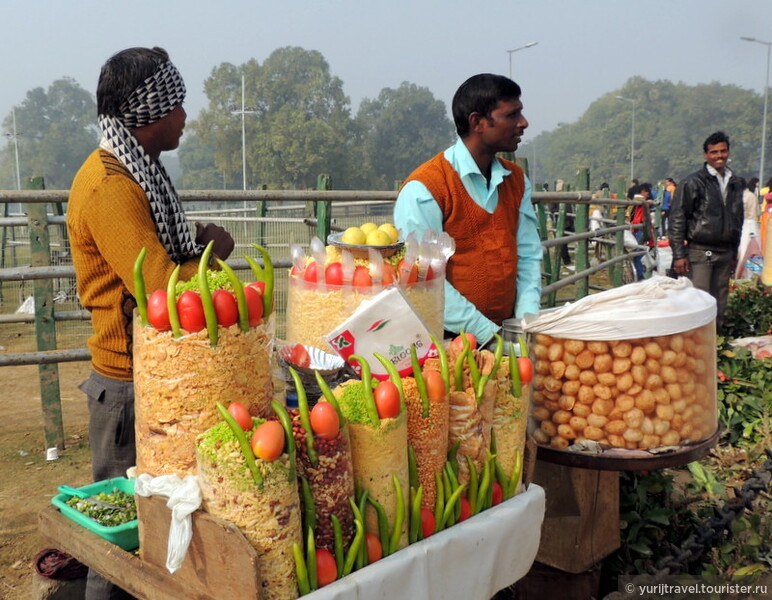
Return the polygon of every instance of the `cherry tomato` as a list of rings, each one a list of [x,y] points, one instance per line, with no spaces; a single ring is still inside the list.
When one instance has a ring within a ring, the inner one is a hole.
[[[343,281],[343,271],[342,266],[340,262],[334,262],[326,267],[325,275],[326,283],[332,285],[341,285]]]
[[[426,273],[425,280],[428,281],[434,279],[434,274],[433,270],[431,266],[429,266]]]
[[[340,422],[338,413],[329,402],[321,401],[316,403],[310,412],[310,421],[312,430],[315,435],[325,440],[330,440],[336,437],[340,429]]]
[[[436,522],[435,517],[433,511],[425,507],[421,507],[421,523],[422,527],[423,537],[426,538],[433,534],[436,528]]]
[[[303,271],[299,270],[294,264],[290,271],[290,276],[299,277],[303,275]]]
[[[368,560],[368,564],[372,564],[383,557],[382,546],[378,537],[378,536],[369,532],[366,535],[366,543]]]
[[[527,384],[531,382],[533,377],[533,364],[529,357],[518,357],[518,366],[520,373],[520,377],[521,383]]]
[[[461,504],[461,508],[459,517],[458,521],[460,522],[468,519],[471,515],[471,506],[469,500],[465,497],[462,496],[460,500]]]
[[[400,397],[398,389],[394,383],[388,380],[380,382],[374,390],[374,396],[378,414],[381,419],[394,418],[398,416],[400,412]]]
[[[432,369],[427,369],[423,374],[423,375],[427,390],[427,395],[430,401],[436,402],[440,402],[444,400],[446,392],[444,382],[439,371]]]
[[[463,351],[464,344],[462,335],[458,335],[451,343],[451,347],[452,347],[458,355]],[[475,335],[468,332],[464,334],[469,340],[470,349],[475,350],[477,347],[477,341]]]
[[[501,485],[497,481],[492,484],[493,491],[492,489],[492,505],[497,505],[501,503],[503,499],[503,490]]]
[[[295,344],[292,349],[290,357],[290,362],[295,365],[302,368],[310,368],[310,356],[304,345],[300,344]]]
[[[372,283],[372,278],[367,267],[360,265],[355,268],[355,269],[352,281],[352,284],[357,287],[371,287]]]
[[[177,308],[181,326],[190,333],[194,333],[206,328],[206,322],[203,309],[203,305],[199,294],[191,290],[187,290],[180,295],[177,301]]]
[[[218,323],[224,327],[229,327],[238,321],[238,308],[236,299],[232,293],[223,289],[217,289],[212,294],[212,298]]]
[[[317,282],[318,275],[317,274],[317,268],[318,266],[316,262],[312,262],[307,265],[305,270],[303,273],[303,277],[305,281],[315,283]]]
[[[251,416],[249,412],[245,406],[239,402],[232,402],[228,407],[228,411],[233,417],[242,429],[246,431],[251,431],[253,424]]]
[[[244,287],[244,291],[248,310],[249,327],[255,327],[262,321],[263,311],[263,299],[259,289],[249,285]]]
[[[159,289],[152,293],[147,303],[148,321],[154,328],[160,331],[167,331],[171,329],[167,303],[167,290]]]
[[[256,281],[249,283],[248,286],[253,287],[259,291],[261,295],[264,295],[265,289],[265,282],[263,281]]]
[[[415,283],[417,279],[418,275],[418,270],[417,265],[413,264],[408,273],[407,282],[409,284]],[[404,258],[399,263],[397,271],[401,279],[403,272],[403,270],[407,268]]]
[[[331,552],[323,548],[315,548],[317,571],[317,583],[318,587],[322,587],[336,580],[337,578],[337,567],[335,559]]]
[[[393,284],[396,278],[396,274],[394,269],[389,262],[384,261],[383,265],[382,276],[382,285],[387,286]]]
[[[267,421],[258,426],[251,439],[251,447],[256,457],[269,462],[273,461],[280,457],[283,452],[285,441],[285,433],[283,428],[278,421]]]

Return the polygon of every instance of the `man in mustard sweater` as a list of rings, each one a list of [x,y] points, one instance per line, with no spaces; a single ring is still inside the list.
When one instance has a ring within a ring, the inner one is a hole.
[[[181,265],[180,279],[187,279],[195,273],[204,245],[214,239],[214,253],[221,259],[227,258],[234,246],[233,238],[220,226],[196,224],[196,237],[192,233],[175,190],[159,158],[161,152],[177,148],[187,117],[182,105],[185,95],[184,82],[163,48],[131,48],[113,55],[102,68],[97,89],[98,121],[101,134],[100,147],[88,157],[73,180],[68,203],[67,223],[81,304],[91,312],[93,334],[88,342],[94,372],[79,388],[87,395],[90,417],[89,434],[92,457],[92,474],[95,481],[123,475],[135,462],[134,401],[132,362],[132,313],[136,306],[132,266],[142,248],[148,249],[144,269],[147,291],[165,287],[175,266]],[[124,592],[90,571],[85,599],[131,598]]]

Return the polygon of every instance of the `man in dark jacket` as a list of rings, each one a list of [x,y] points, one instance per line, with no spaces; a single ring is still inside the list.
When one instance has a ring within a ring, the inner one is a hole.
[[[674,261],[672,266],[677,274],[688,276],[696,287],[709,293],[717,299],[717,330],[720,330],[728,295],[729,282],[734,270],[741,234],[743,219],[743,180],[733,174],[727,165],[730,153],[729,137],[719,131],[710,135],[703,144],[705,163],[701,169],[688,176],[677,186],[670,213],[668,233]]]

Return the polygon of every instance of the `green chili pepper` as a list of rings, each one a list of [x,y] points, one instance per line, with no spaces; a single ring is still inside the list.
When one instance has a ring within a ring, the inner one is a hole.
[[[376,512],[378,524],[379,538],[381,544],[383,556],[388,556],[392,551],[390,547],[390,534],[389,530],[390,526],[386,512],[382,505],[372,497],[368,496],[367,501],[372,505]]]
[[[445,466],[448,475],[450,486],[451,491],[455,491],[459,486],[458,475],[451,465],[446,464]],[[459,519],[461,507],[459,503],[454,512],[454,516],[456,521]]]
[[[265,281],[265,275],[262,266],[252,257],[248,255],[244,255],[244,258],[248,264],[251,270],[256,281]]]
[[[466,488],[466,484],[461,484],[452,494],[446,504],[443,515],[443,522],[451,525],[455,524],[455,519],[454,514],[456,505],[460,505],[459,501]]]
[[[459,472],[458,459],[458,452],[460,445],[460,440],[456,440],[452,445],[449,450],[447,463],[449,463],[453,469],[454,472],[457,476]]]
[[[304,518],[307,530],[314,531],[316,526],[316,510],[312,492],[308,480],[304,477],[300,475],[299,479],[301,483],[301,492],[304,510]]]
[[[519,398],[522,393],[522,389],[519,370],[518,362],[513,342],[509,342],[509,358],[510,376],[512,383],[512,392],[514,397]]]
[[[522,473],[524,457],[522,452],[518,450],[516,457],[515,466],[508,482],[507,489],[508,494],[507,499],[515,495],[517,491],[517,489]]]
[[[310,462],[314,466],[318,464],[318,459],[316,451],[314,447],[314,437],[311,425],[306,392],[302,382],[297,372],[291,367],[287,368],[292,377],[296,388],[300,422],[306,434],[306,444],[308,457]]]
[[[311,592],[305,560],[302,550],[299,544],[293,542],[293,553],[298,584],[298,588],[300,595],[305,595]]]
[[[350,499],[354,513],[355,519],[355,523],[358,522],[362,523],[364,528],[364,506],[366,506],[368,494],[367,490],[364,490],[361,494],[359,499],[360,505]],[[357,569],[361,568],[367,564],[366,544],[359,545],[358,551],[354,559],[354,564]]]
[[[307,534],[306,551],[306,559],[308,575],[308,580],[311,591],[318,589],[317,567],[316,562],[315,542],[314,537],[313,530],[309,529]]]
[[[402,533],[402,529],[405,518],[405,497],[398,479],[393,473],[392,478],[397,497],[397,503],[395,519],[390,540],[390,547],[394,552],[399,548],[399,544]]]
[[[337,574],[337,578],[339,578],[343,575],[344,557],[342,526],[337,516],[333,514],[331,517],[333,531],[334,545],[334,555],[336,563]]]
[[[198,285],[206,324],[211,347],[217,346],[218,340],[218,323],[207,276],[207,267],[214,243],[214,241],[210,241],[205,248],[198,265]]]
[[[180,265],[176,266],[171,275],[167,287],[167,307],[171,328],[172,336],[178,339],[181,335],[181,327],[176,302],[176,285],[178,280],[180,269]]]
[[[367,413],[372,426],[376,428],[380,427],[380,420],[374,398],[373,394],[371,373],[369,365],[362,356],[354,354],[349,359],[349,363],[353,360],[357,361],[361,369],[361,378],[364,389],[364,395]]]
[[[451,501],[453,494],[457,491],[452,488],[449,478],[447,464],[442,473],[444,492],[447,500],[443,510],[442,521],[443,525],[451,526],[455,524],[455,508],[451,508],[448,513],[449,506],[452,506]]]
[[[254,480],[258,486],[262,486],[263,481],[262,476],[257,466],[254,454],[243,430],[233,417],[221,403],[217,402],[217,408],[220,414],[228,425],[233,433],[243,453],[247,466],[251,472]]]
[[[445,501],[444,488],[442,477],[439,471],[435,471],[434,476],[435,478],[436,494],[434,511],[435,525],[435,531],[439,531],[443,528],[441,523],[442,513],[443,515]]]
[[[434,344],[437,350],[440,363],[440,371],[446,390],[450,391],[449,365],[447,353],[441,341],[431,334],[430,333],[430,338]]]
[[[342,576],[345,576],[351,573],[354,566],[355,559],[358,555],[364,540],[365,534],[365,528],[360,518],[354,521],[356,532],[348,551],[344,564]]]
[[[411,363],[413,371],[413,376],[415,380],[417,388],[421,398],[422,408],[422,416],[425,420],[429,415],[429,402],[426,385],[417,357],[416,345],[412,343],[410,352],[411,354]]]
[[[421,505],[423,493],[423,487],[420,486],[416,489],[411,487],[411,506],[409,526],[409,543],[413,543],[422,539],[421,514]]]
[[[469,367],[470,373],[472,390],[476,392],[479,386],[480,380],[480,375],[476,360],[470,346],[468,338],[464,335],[464,346]],[[478,401],[481,399],[478,396]]]
[[[264,307],[264,318],[270,315],[273,309],[274,275],[274,267],[270,256],[266,249],[258,244],[254,243],[251,245],[259,251],[263,259],[263,269],[265,276],[264,280],[265,284],[265,288],[263,297]]]
[[[400,398],[400,411],[404,411],[406,409],[404,393],[401,377],[394,364],[384,356],[378,353],[372,354],[378,359],[388,372],[390,381],[397,387]]]
[[[289,482],[296,480],[296,447],[291,419],[285,407],[277,401],[273,400],[271,406],[285,432],[286,447],[290,462],[290,469],[288,475]]]
[[[340,424],[343,425],[345,421],[343,414],[337,399],[332,392],[321,374],[318,370],[315,370],[315,376],[320,389],[327,402],[331,404],[338,414]]]
[[[418,471],[417,466],[415,451],[413,447],[408,443],[408,465],[409,483],[410,487],[414,488],[418,487],[419,483]]]
[[[466,359],[467,350],[468,346],[465,346],[464,350],[460,353],[456,360],[454,367],[455,391],[463,391],[463,366]]]
[[[249,331],[249,313],[243,284],[231,267],[227,265],[223,260],[216,259],[218,264],[228,277],[232,285],[238,308],[239,320],[239,327],[244,332]]]
[[[490,372],[481,376],[476,389],[476,396],[479,402],[482,398],[484,393],[484,389],[491,377],[495,379],[501,361],[503,356],[503,338],[498,334],[493,334],[497,342],[494,354],[494,362]]]
[[[523,336],[518,336],[518,340],[520,348],[520,356],[527,357],[528,357],[528,351],[526,342]]]
[[[476,501],[478,489],[478,475],[475,463],[469,455],[465,455],[469,474],[468,495],[470,506],[470,514],[473,515],[478,513],[478,506]]]
[[[480,483],[477,494],[476,502],[479,510],[484,510],[487,508],[486,503],[488,487],[491,486],[491,467],[490,463],[487,459],[484,464],[482,477]]]
[[[148,325],[147,300],[145,285],[142,268],[147,253],[146,248],[143,247],[138,256],[135,262],[133,270],[134,292],[134,296],[137,304],[137,308],[141,323],[143,327]]]

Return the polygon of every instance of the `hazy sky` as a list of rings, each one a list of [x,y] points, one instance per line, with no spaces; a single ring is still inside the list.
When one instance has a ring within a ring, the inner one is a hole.
[[[227,62],[239,65],[254,57],[260,64],[277,48],[290,45],[318,51],[327,59],[332,74],[340,78],[355,110],[362,98],[375,98],[384,87],[397,88],[404,80],[427,88],[448,106],[456,87],[470,75],[481,72],[508,74],[511,55],[513,77],[523,88],[524,111],[531,124],[525,140],[559,123],[575,121],[598,96],[619,89],[632,76],[692,84],[718,82],[763,92],[768,47],[739,40],[742,35],[772,42],[772,0],[534,0],[527,2],[512,0],[293,0],[286,2],[274,0],[3,0],[0,42],[0,120],[35,87],[47,88],[54,80],[68,75],[93,94],[101,65],[110,55],[126,47],[159,45],[167,49],[186,80],[188,118],[194,118],[206,103],[202,84],[216,65]],[[509,54],[508,50],[536,41],[538,45]]]

